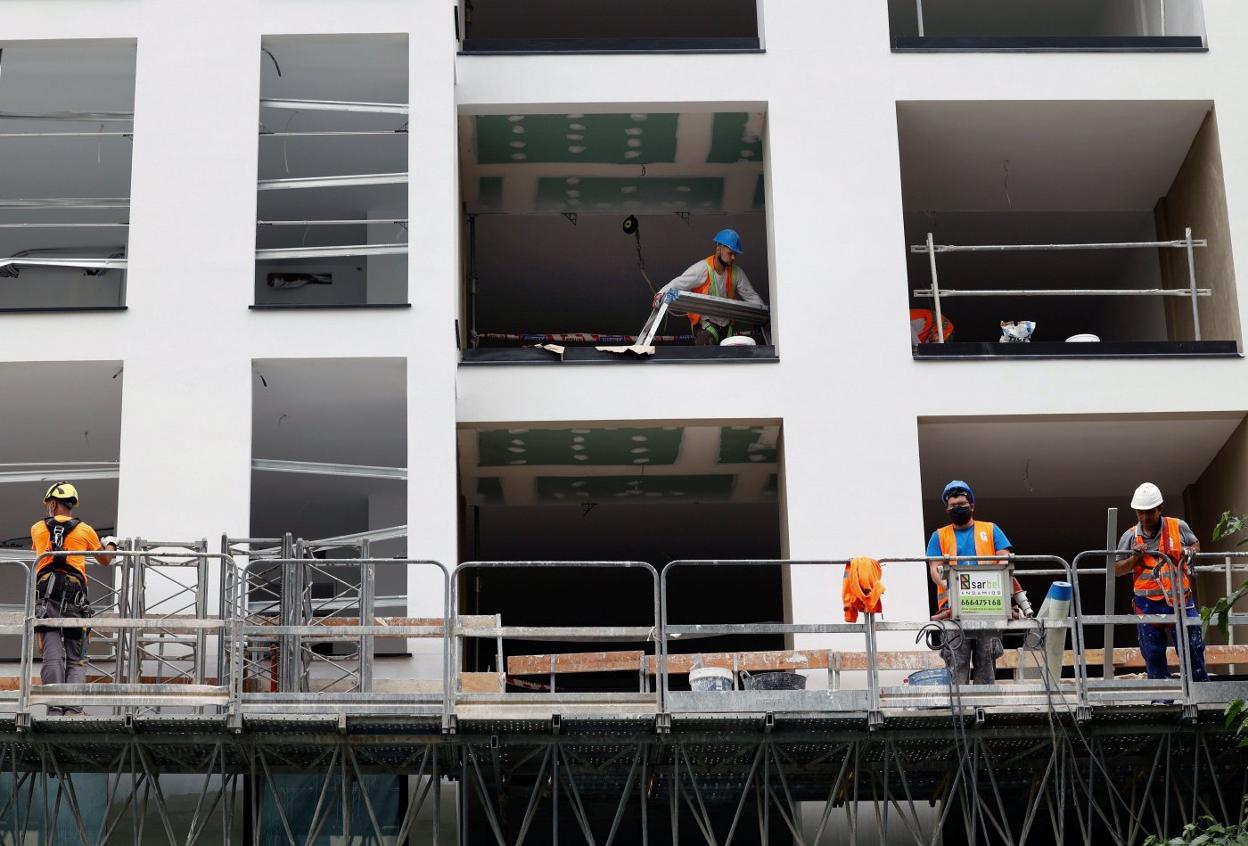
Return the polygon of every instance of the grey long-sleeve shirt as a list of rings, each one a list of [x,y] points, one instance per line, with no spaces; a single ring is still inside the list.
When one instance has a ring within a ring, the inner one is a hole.
[[[690,266],[685,272],[662,287],[658,294],[663,294],[670,290],[692,291],[702,285],[706,280],[708,273],[708,265],[704,259]],[[761,297],[755,292],[744,270],[739,265],[734,267],[733,274],[736,298],[757,305],[766,305]],[[711,285],[708,294],[721,297],[725,296],[726,288],[725,274],[712,272]],[[703,319],[720,326],[727,325],[730,321],[726,319],[703,316]]]

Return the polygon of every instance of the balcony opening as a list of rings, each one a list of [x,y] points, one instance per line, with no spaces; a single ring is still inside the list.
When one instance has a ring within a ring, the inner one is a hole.
[[[461,339],[464,363],[654,362],[704,360],[774,360],[770,315],[771,294],[764,172],[765,112],[629,111],[614,113],[460,115],[461,189],[465,204]],[[715,297],[699,301],[705,322],[695,328],[685,296],[656,310],[654,298],[669,282],[688,293]],[[715,239],[740,242],[730,275],[716,256]],[[715,262],[714,284],[703,292],[687,290],[706,282],[708,259]]]
[[[124,308],[129,221],[136,48],[134,40],[79,40],[0,43],[0,170],[6,177],[0,204],[0,311],[80,311]]]
[[[571,0],[533,0],[520,4],[506,0],[459,0],[463,53],[706,52],[757,51],[760,47],[757,0],[639,0],[626,4],[587,4]]]
[[[327,35],[323,36],[267,36],[262,41],[255,291],[255,308],[407,306],[407,222],[408,44],[406,35]]]
[[[252,464],[250,538],[280,539],[286,533],[309,542],[308,553],[319,558],[358,558],[365,550],[373,558],[403,557],[407,551],[407,518],[406,361],[386,359],[258,359],[253,362]],[[407,609],[407,575],[402,567],[376,567],[374,592],[377,616],[404,616]],[[312,588],[312,599],[331,613],[336,592],[351,591],[341,582],[319,574]],[[401,652],[405,641],[377,639],[376,654]]]
[[[1206,49],[1204,16],[1201,0],[888,0],[889,19],[894,51],[1198,51]]]
[[[459,437],[461,516],[461,560],[518,561],[644,561],[659,569],[677,559],[778,559],[781,555],[781,523],[779,503],[778,422],[697,422],[625,424],[575,423],[460,428]],[[653,618],[652,581],[637,569],[488,569],[460,586],[460,613],[501,615],[504,626],[650,626]],[[679,569],[669,578],[669,620],[682,623],[774,622],[785,619],[783,588],[780,567],[723,567],[710,576],[705,569]],[[509,640],[503,645],[507,656],[604,650],[637,650],[653,655],[654,642],[604,644]],[[781,636],[760,635],[705,638],[672,644],[675,652],[780,649],[785,645]],[[559,690],[638,690],[638,667],[628,672],[588,672],[559,678]],[[498,669],[492,641],[478,640],[466,651],[466,668],[481,671]],[[529,675],[520,682],[546,682]]]
[[[1211,535],[1223,510],[1248,511],[1244,469],[1248,448],[1248,428],[1242,412],[1067,416],[1036,418],[924,418],[918,423],[925,541],[932,531],[950,522],[939,494],[950,479],[965,480],[977,498],[974,518],[998,524],[1018,555],[1057,555],[1070,564],[1081,551],[1106,549],[1110,535],[1116,541],[1137,522],[1131,506],[1133,492],[1143,481],[1155,483],[1164,495],[1163,515],[1187,521],[1205,551],[1244,551],[1235,547],[1236,537],[1216,544]],[[1084,614],[1131,614],[1132,582],[1130,575],[1114,578],[1108,606],[1105,573],[1081,575],[1079,589]],[[1218,560],[1201,560],[1196,587],[1196,605],[1209,605],[1229,591]],[[1038,608],[1055,576],[1021,577],[1034,608]],[[1134,624],[1114,626],[1115,649],[1139,646]],[[1104,645],[1104,626],[1091,624],[1085,628],[1086,646],[1099,650]],[[1142,672],[1133,655],[1119,655],[1119,673]],[[1105,567],[1104,555],[1082,559],[1081,569]],[[998,674],[1004,678],[1009,661],[998,661]],[[1225,676],[1229,666],[1210,667],[1210,672]],[[930,608],[935,609],[935,590],[929,579]],[[1006,650],[1022,645],[1016,640],[1006,639]],[[1090,675],[1100,676],[1100,666],[1090,668]],[[1111,521],[1109,508],[1118,509]]]
[[[0,453],[6,457],[0,468],[0,594],[4,611],[22,615],[25,574],[15,561],[31,561],[31,525],[45,516],[42,497],[51,484],[65,480],[76,486],[80,502],[73,515],[92,526],[101,538],[118,534],[117,515],[123,369],[121,361],[0,363],[0,395],[5,397],[5,423],[0,429]],[[117,602],[108,596],[113,572],[87,558],[88,588],[97,610],[106,610]],[[93,638],[88,675],[99,675],[103,666],[113,666],[116,635],[105,633]],[[0,636],[0,661],[17,661],[20,650],[19,637]],[[128,531],[138,534],[137,526]]]
[[[906,102],[898,104],[905,232],[915,358],[1006,356],[1063,356],[1238,355],[1240,329],[1216,116],[1211,104],[1203,101],[1125,102]],[[942,341],[935,317],[938,303],[945,335]],[[1027,336],[1029,343],[1003,343]]]

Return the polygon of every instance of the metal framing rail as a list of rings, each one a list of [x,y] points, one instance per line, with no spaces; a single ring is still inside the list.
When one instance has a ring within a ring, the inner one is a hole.
[[[962,245],[939,245],[934,242],[934,234],[928,231],[925,244],[910,246],[911,253],[928,255],[931,284],[929,288],[912,290],[913,297],[933,299],[939,343],[945,343],[941,301],[942,297],[1037,296],[1169,296],[1190,298],[1195,341],[1202,340],[1197,298],[1212,296],[1212,290],[1197,288],[1194,249],[1208,247],[1207,239],[1193,239],[1192,229],[1187,227],[1184,239],[1168,241],[1114,242],[1063,244]],[[1181,249],[1186,251],[1189,280],[1188,288],[1159,289],[941,289],[936,264],[936,254],[949,253],[1081,251],[1090,250],[1124,250],[1128,249]]]

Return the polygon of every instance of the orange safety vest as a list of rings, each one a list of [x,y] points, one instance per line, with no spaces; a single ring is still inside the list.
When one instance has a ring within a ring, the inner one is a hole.
[[[995,526],[992,522],[974,520],[972,524],[975,542],[975,555],[981,558],[967,563],[983,563],[982,558],[995,555],[998,551],[995,546]],[[957,556],[957,544],[954,524],[948,524],[937,531],[942,555],[951,558]],[[938,609],[942,610],[949,605],[946,586],[938,583],[937,588]]]
[[[706,260],[708,271],[706,279],[700,286],[692,290],[692,293],[706,294],[710,291],[714,270],[714,256],[710,256]],[[734,276],[735,266],[728,266],[726,273],[726,285],[725,298],[730,299],[735,299],[735,283]],[[701,320],[700,314],[687,313],[692,326],[696,327]]]
[[[1182,537],[1178,518],[1163,517],[1158,547],[1159,555],[1142,553],[1142,563],[1136,563],[1134,570],[1134,595],[1169,603],[1173,602],[1173,581],[1175,573],[1179,574],[1184,598],[1191,589],[1186,569],[1182,564]],[[1136,542],[1141,543],[1143,539],[1138,522],[1134,529]]]

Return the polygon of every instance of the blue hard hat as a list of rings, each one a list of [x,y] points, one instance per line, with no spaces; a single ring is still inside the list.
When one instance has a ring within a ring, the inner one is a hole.
[[[723,229],[716,234],[713,239],[714,243],[725,247],[736,253],[742,253],[743,251],[739,234],[735,230],[729,229]]]
[[[965,481],[959,480],[952,480],[944,488],[942,492],[942,502],[947,502],[950,495],[957,492],[964,491],[972,503],[976,500],[971,488]]]

